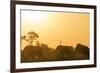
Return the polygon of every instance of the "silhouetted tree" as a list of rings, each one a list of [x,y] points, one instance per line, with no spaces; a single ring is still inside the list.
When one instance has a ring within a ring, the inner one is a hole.
[[[36,45],[39,46],[40,46],[40,45],[39,41],[36,41]]]
[[[26,36],[25,35],[21,37],[21,39],[26,40]]]
[[[39,35],[33,31],[31,31],[27,33],[28,35],[28,39],[26,35],[22,36],[21,39],[24,40],[28,41],[30,44],[31,46],[33,42],[33,41],[37,39],[38,37],[39,39]]]
[[[30,45],[32,45],[33,41],[37,39],[36,38],[40,37],[38,35],[38,34],[33,31],[29,32],[28,31],[29,38],[28,36]]]

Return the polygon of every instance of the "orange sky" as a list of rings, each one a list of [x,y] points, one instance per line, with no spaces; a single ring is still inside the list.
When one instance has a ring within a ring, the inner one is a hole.
[[[62,45],[69,45],[74,46],[78,43],[81,43],[89,47],[89,14],[87,13],[80,13],[64,12],[54,12],[38,11],[27,11],[23,10],[22,12],[21,10],[21,35],[26,35],[29,31],[33,31],[37,33],[39,36],[39,38],[37,40],[41,43],[47,44],[48,46],[52,48],[56,48],[57,44],[58,46],[61,39]],[[22,44],[22,49],[25,45],[29,44],[27,42],[23,41]],[[35,43],[34,41],[33,45]]]

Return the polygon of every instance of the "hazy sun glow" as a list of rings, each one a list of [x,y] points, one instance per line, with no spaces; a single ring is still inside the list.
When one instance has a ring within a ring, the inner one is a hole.
[[[39,38],[37,40],[41,43],[47,44],[48,46],[52,48],[56,48],[57,44],[58,46],[59,44],[60,39],[62,43],[64,45],[69,45],[74,46],[78,43],[81,43],[89,47],[89,14],[87,13],[79,13],[63,12],[54,12],[50,11],[52,12],[42,11],[23,11],[25,10],[21,11],[21,36],[24,35],[26,35],[29,31],[33,31],[37,33],[39,36]],[[22,45],[23,48],[27,43],[28,45],[28,43],[24,41],[24,43]]]
[[[27,20],[31,22],[31,21],[34,22],[33,25],[38,25],[35,23],[39,22],[42,22],[44,19],[44,17],[45,19],[47,15],[48,14],[40,11],[27,11],[29,12],[25,11],[22,11],[22,15],[23,15],[22,19]]]

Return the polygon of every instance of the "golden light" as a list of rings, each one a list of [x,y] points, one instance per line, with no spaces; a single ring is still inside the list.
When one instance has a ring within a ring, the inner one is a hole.
[[[48,14],[42,11],[22,11],[23,18],[26,18],[24,19],[30,22],[34,22],[33,26],[34,25],[37,25],[39,21],[40,22],[43,22],[44,18],[46,18],[47,15]]]
[[[21,17],[22,15],[21,26],[21,35],[25,35],[28,33],[26,32],[32,31],[36,32],[39,36],[38,40],[39,40],[40,43],[44,43],[48,45],[48,46],[52,48],[56,48],[56,47],[61,39],[63,45],[69,45],[73,46],[77,44],[77,43],[81,43],[87,46],[89,46],[89,14],[87,13],[75,13],[55,12],[39,11],[22,11]],[[25,43],[22,45],[26,45],[26,41]]]

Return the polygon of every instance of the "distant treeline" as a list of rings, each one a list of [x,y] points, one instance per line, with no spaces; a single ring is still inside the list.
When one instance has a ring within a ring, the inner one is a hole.
[[[54,49],[50,48],[45,44],[43,44],[35,46],[31,45],[27,45],[21,52],[21,62],[25,63],[26,62],[37,62],[52,61],[57,61],[72,60],[82,60],[89,59],[89,48],[86,46],[79,43],[79,45],[78,43],[74,49],[72,46],[67,46],[59,45]]]

